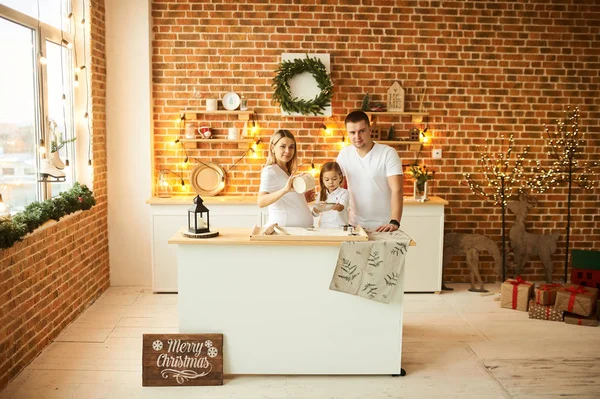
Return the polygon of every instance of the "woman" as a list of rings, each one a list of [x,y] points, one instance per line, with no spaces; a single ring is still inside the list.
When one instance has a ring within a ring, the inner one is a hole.
[[[307,203],[314,199],[314,190],[303,194],[296,193],[293,189],[292,180],[300,174],[294,174],[297,162],[296,139],[289,130],[279,130],[271,136],[266,165],[261,172],[261,179],[257,203],[260,208],[268,206],[269,216],[267,226],[276,223],[280,226],[309,227],[313,225],[313,217]]]

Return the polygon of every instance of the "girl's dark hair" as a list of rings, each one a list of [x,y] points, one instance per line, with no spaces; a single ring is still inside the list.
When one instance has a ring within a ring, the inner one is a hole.
[[[321,189],[320,192],[319,201],[324,202],[327,198],[327,190],[325,187],[323,180],[323,176],[325,172],[334,171],[338,173],[341,177],[340,186],[342,183],[344,178],[343,175],[342,170],[340,166],[337,162],[328,162],[323,165],[320,172],[319,180]]]

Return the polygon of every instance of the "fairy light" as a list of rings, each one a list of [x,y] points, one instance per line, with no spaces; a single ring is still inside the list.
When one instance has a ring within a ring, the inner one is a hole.
[[[73,86],[76,88],[80,87],[79,86],[79,79],[77,74],[74,75],[74,79]]]
[[[39,141],[39,150],[40,154],[45,154],[46,152],[45,141],[42,137]]]
[[[563,183],[572,181],[584,189],[592,189],[597,186],[596,173],[595,169],[600,165],[597,161],[581,162],[576,158],[583,153],[585,134],[579,131],[578,121],[580,116],[578,106],[571,114],[569,106],[564,112],[564,120],[556,120],[556,125],[553,133],[544,123],[544,131],[547,141],[547,154],[551,164],[545,168],[539,160],[531,163],[530,171],[533,176],[527,181],[528,187],[540,193],[553,189]]]
[[[482,185],[477,182],[471,173],[464,174],[467,183],[472,192],[479,197],[491,202],[495,205],[501,205],[506,206],[510,198],[523,188],[524,181],[523,174],[525,168],[524,161],[527,156],[530,148],[526,146],[522,153],[517,156],[513,166],[510,166],[511,159],[514,143],[514,139],[512,135],[508,141],[508,147],[505,153],[497,153],[493,156],[490,150],[489,140],[487,138],[485,149],[479,146],[480,154],[479,159],[480,169],[485,181],[487,184]],[[504,147],[504,138],[502,138],[502,147]]]

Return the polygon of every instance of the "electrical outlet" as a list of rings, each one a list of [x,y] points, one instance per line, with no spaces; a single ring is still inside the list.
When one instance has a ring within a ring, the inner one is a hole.
[[[433,149],[432,152],[432,158],[435,159],[442,159],[442,149],[438,149]]]

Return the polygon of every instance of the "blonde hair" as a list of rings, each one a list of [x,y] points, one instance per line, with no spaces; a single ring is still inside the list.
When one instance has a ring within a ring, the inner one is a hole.
[[[340,165],[336,162],[326,162],[322,167],[320,172],[319,181],[321,189],[320,192],[320,196],[319,200],[322,202],[326,201],[327,197],[327,190],[323,181],[323,176],[325,172],[334,171],[338,173],[341,177],[340,183],[340,187],[343,182],[344,178]]]
[[[292,139],[295,147],[293,156],[292,156],[291,160],[287,162],[286,166],[287,168],[287,172],[291,174],[295,171],[297,164],[297,145],[296,140],[293,134],[289,130],[281,129],[273,134],[270,139],[269,150],[268,155],[266,161],[266,165],[271,165],[276,163],[276,159],[273,148],[284,137]]]

